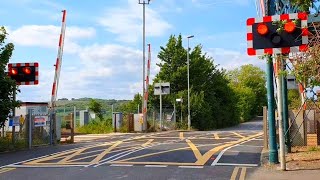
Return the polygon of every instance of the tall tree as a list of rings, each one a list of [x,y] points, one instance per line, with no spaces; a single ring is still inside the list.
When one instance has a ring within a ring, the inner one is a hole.
[[[142,108],[141,104],[142,100],[142,96],[138,93],[139,94],[135,94],[133,100],[126,103],[121,104],[119,108],[121,112],[128,113],[137,113],[138,109],[138,105],[140,110]]]
[[[200,130],[204,130],[227,126],[228,126],[238,123],[238,114],[233,110],[237,108],[234,103],[235,92],[228,86],[228,81],[225,76],[225,72],[221,70],[213,63],[213,59],[202,52],[202,45],[197,45],[194,49],[190,51],[190,82],[191,122],[192,126]],[[153,82],[171,82],[171,94],[164,96],[163,101],[167,104],[172,104],[176,99],[181,97],[184,99],[183,103],[187,103],[187,51],[182,44],[182,35],[176,36],[171,35],[165,47],[162,47],[157,57],[162,61],[157,65],[161,68]],[[158,106],[159,98],[150,93],[150,101],[154,106]],[[182,108],[185,115],[187,112],[187,104]]]
[[[102,105],[101,103],[93,99],[91,99],[89,105],[89,109],[92,110],[96,115],[97,113],[98,118],[101,120],[103,120]]]
[[[265,72],[257,66],[253,66],[252,64],[247,64],[249,65],[244,65],[239,68],[233,70],[228,72],[232,85],[234,87],[239,89],[239,93],[250,94],[251,94],[248,89],[242,89],[245,88],[250,88],[253,93],[254,93],[255,99],[253,103],[252,109],[250,115],[255,116],[262,113],[262,106],[266,105],[266,99],[267,101],[266,94],[267,92],[265,84],[266,84]],[[247,98],[251,99],[251,96]]]
[[[0,27],[0,128],[3,127],[6,120],[11,110],[19,106],[19,102],[18,101],[14,101],[13,98],[14,89],[17,89],[17,86],[14,80],[10,79],[7,75],[6,71],[6,67],[12,55],[14,49],[14,45],[11,43],[5,44],[6,36],[8,35],[4,27]]]

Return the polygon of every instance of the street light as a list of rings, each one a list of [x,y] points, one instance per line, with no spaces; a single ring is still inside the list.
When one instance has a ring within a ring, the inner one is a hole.
[[[141,110],[142,108],[143,118],[143,123],[146,124],[147,122],[146,116],[143,110],[145,106],[146,106],[144,101],[145,91],[145,5],[150,3],[150,0],[139,0],[139,2],[138,3],[143,5],[143,77],[142,75],[143,82],[142,80],[143,84],[142,99],[142,106]]]
[[[176,99],[176,102],[180,102],[181,104],[181,112],[180,123],[182,123],[182,105],[183,99],[181,97],[180,99]]]
[[[187,71],[188,81],[188,130],[192,129],[191,128],[191,124],[190,109],[190,85],[189,70],[189,39],[193,38],[194,36],[195,35],[191,35],[187,37],[188,41],[187,57],[187,69],[188,73]]]

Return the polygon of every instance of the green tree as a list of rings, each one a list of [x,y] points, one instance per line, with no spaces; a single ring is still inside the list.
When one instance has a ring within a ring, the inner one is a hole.
[[[142,105],[142,97],[139,93],[134,95],[134,99],[133,100],[128,102],[121,105],[120,106],[119,108],[121,112],[126,113],[137,113],[138,107],[138,105],[140,110],[142,108],[141,103]]]
[[[301,97],[299,91],[296,89],[289,89],[288,92],[288,105],[290,109],[299,109],[299,108],[301,105]]]
[[[249,65],[244,65],[239,68],[229,71],[229,77],[233,86],[247,87],[251,89],[255,95],[255,99],[251,113],[253,117],[259,114],[262,114],[262,107],[267,104],[267,100],[266,96],[267,92],[265,84],[266,84],[265,72],[258,67],[251,65],[253,64],[247,64]]]
[[[89,109],[92,110],[96,115],[97,113],[98,118],[101,120],[103,120],[102,105],[101,103],[96,101],[97,100],[91,99],[89,105]]]
[[[235,93],[228,85],[228,81],[224,70],[220,70],[213,62],[213,59],[202,52],[202,45],[197,45],[194,49],[190,51],[190,86],[191,122],[192,126],[197,129],[202,130],[228,126],[238,123],[239,118],[237,112],[235,111],[236,107],[234,101],[235,97]],[[162,47],[157,57],[162,61],[157,65],[161,68],[153,82],[170,82],[171,90],[170,89],[171,94],[163,97],[163,104],[172,104],[176,99],[181,97],[184,99],[184,103],[187,103],[187,50],[182,45],[182,36],[180,35],[176,37],[172,35],[165,47]],[[159,107],[159,96],[154,96],[151,89],[149,101],[153,107]],[[187,105],[183,105],[182,109],[183,114],[187,114]]]
[[[16,84],[14,80],[12,80],[7,76],[6,69],[7,64],[8,64],[11,57],[14,49],[14,45],[11,43],[5,44],[6,36],[8,35],[4,27],[0,27],[0,128],[3,127],[6,120],[11,110],[19,106],[19,102],[13,100],[13,95],[14,89],[18,89]]]

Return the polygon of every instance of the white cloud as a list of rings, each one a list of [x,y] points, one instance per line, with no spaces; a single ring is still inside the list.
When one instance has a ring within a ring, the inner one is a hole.
[[[257,58],[257,57],[248,56],[245,52],[234,51],[220,48],[212,48],[207,50],[209,56],[213,57],[215,65],[216,64],[220,64],[220,68],[221,67],[228,70],[234,69],[246,64],[252,64],[259,67],[264,70],[265,68],[265,61]]]
[[[101,17],[98,18],[98,23],[103,26],[106,30],[110,32],[118,35],[118,40],[124,42],[131,43],[136,42],[142,35],[142,5],[138,4],[137,0],[128,0],[128,6],[120,8],[110,8],[106,9],[105,14]],[[154,37],[163,35],[167,30],[171,28],[171,25],[162,18],[159,13],[153,10],[146,6],[146,36],[152,36]]]
[[[61,27],[50,25],[26,25],[21,27],[14,30],[9,30],[9,40],[18,45],[25,46],[30,46],[41,47],[52,48],[57,49],[58,45]],[[79,51],[80,47],[76,40],[91,38],[95,36],[95,29],[91,28],[83,28],[72,26],[66,28],[64,52],[69,53],[75,53]]]

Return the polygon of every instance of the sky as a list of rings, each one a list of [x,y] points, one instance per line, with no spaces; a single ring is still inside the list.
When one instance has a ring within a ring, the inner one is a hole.
[[[7,41],[14,43],[15,47],[10,63],[27,62],[39,62],[39,85],[33,86],[20,86],[21,92],[16,96],[23,101],[49,101],[51,97],[52,85],[54,77],[54,66],[58,50],[58,42],[61,29],[62,9],[67,10],[65,39],[61,73],[58,92],[58,98],[75,98],[88,97],[106,99],[133,99],[134,94],[142,92],[142,11],[142,6],[138,0],[96,0],[92,1],[78,0],[11,0],[2,2],[0,14],[2,25],[6,27],[9,34]],[[165,46],[170,36],[182,34],[183,38],[183,45],[187,47],[187,36],[194,35],[190,42],[191,48],[199,44],[203,45],[203,51],[214,59],[214,63],[225,69],[230,70],[245,64],[252,64],[264,68],[264,62],[256,57],[249,57],[246,53],[246,18],[258,16],[254,0],[151,0],[149,5],[146,5],[146,44],[151,44],[151,81],[160,70],[156,65],[159,60],[157,56],[161,46]]]

